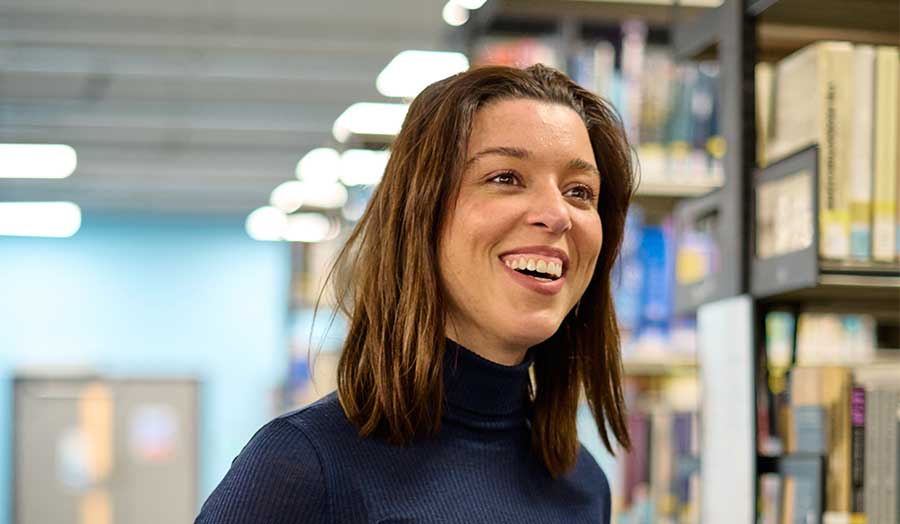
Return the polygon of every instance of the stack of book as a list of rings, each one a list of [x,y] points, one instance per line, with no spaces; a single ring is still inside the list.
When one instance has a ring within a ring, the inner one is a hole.
[[[811,246],[813,231],[818,231],[819,258],[842,262],[895,263],[900,255],[900,225],[898,199],[898,154],[898,128],[900,124],[900,61],[897,47],[864,45],[835,41],[821,41],[802,49],[774,64],[759,63],[756,72],[758,158],[761,167],[783,160],[811,146],[817,146],[817,193],[813,196],[811,173],[805,172],[766,183],[757,188],[757,256],[763,258],[780,255]]]
[[[626,401],[629,405],[628,426],[632,441],[632,450],[620,458],[617,489],[614,493],[614,504],[619,522],[638,524],[651,524],[662,522],[673,524],[695,524],[699,522],[699,440],[698,383],[693,377],[670,377],[660,380],[630,377],[626,384]]]
[[[812,522],[895,524],[900,516],[900,366],[897,356],[877,359],[874,356],[899,352],[888,350],[876,351],[875,320],[866,315],[841,315],[804,312],[797,321],[797,344],[794,352],[785,339],[793,336],[793,325],[782,312],[767,317],[767,358],[771,404],[762,403],[759,430],[760,452],[778,456],[778,470],[760,476],[760,505],[763,524],[788,524]]]

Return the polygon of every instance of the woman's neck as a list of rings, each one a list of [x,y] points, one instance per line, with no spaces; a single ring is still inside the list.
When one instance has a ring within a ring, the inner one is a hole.
[[[523,360],[527,352],[528,348],[504,343],[489,338],[477,333],[468,333],[462,334],[448,326],[446,337],[480,356],[485,359],[495,363],[507,366],[512,366],[520,364]]]

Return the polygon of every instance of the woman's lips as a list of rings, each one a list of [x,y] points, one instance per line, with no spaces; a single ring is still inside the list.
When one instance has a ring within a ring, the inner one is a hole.
[[[498,259],[498,262],[511,278],[517,283],[528,289],[544,295],[554,295],[559,293],[562,289],[566,278],[565,274],[555,280],[543,282],[512,269],[505,264],[502,260]]]

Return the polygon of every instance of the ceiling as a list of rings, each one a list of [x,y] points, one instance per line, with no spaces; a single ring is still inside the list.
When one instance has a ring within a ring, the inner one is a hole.
[[[376,76],[393,55],[404,49],[438,49],[444,47],[451,29],[440,18],[444,0],[208,0],[201,2],[163,0],[0,0],[0,142],[66,143],[78,152],[78,168],[70,178],[59,180],[0,179],[0,201],[73,201],[85,211],[245,214],[266,203],[274,186],[291,179],[298,159],[310,149],[335,143],[330,131],[335,118],[354,101],[386,101],[374,88]]]

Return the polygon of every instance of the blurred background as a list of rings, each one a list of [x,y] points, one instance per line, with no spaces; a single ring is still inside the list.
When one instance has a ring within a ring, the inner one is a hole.
[[[799,114],[780,119],[773,92],[794,77],[778,68],[785,59],[834,39],[869,49],[868,168],[844,176],[868,179],[869,208],[887,209],[897,231],[897,54],[898,14],[896,1],[866,0],[849,11],[843,2],[787,0],[382,0],[282,1],[0,0],[0,524],[124,524],[189,522],[255,430],[276,415],[304,406],[331,391],[346,324],[325,292],[314,323],[313,309],[334,256],[361,215],[380,177],[409,101],[427,84],[479,64],[552,65],[610,101],[622,116],[640,166],[640,182],[616,275],[615,299],[621,330],[633,452],[614,457],[604,450],[586,406],[579,413],[580,439],[599,461],[613,485],[614,521],[620,524],[722,522],[797,522],[784,515],[864,512],[847,501],[855,487],[830,485],[848,471],[852,454],[833,450],[834,438],[812,450],[796,445],[790,377],[793,368],[840,364],[847,374],[845,397],[812,394],[801,430],[825,432],[836,406],[850,405],[850,385],[893,392],[900,381],[897,365],[900,286],[896,241],[886,255],[820,252],[818,198],[809,174],[793,186],[752,187],[751,173],[759,170],[758,180],[787,180],[797,162],[826,148],[817,127],[785,147],[788,130],[810,120]],[[720,424],[732,424],[738,509],[724,507],[705,471],[722,458],[701,445]],[[895,430],[881,445],[887,454],[899,431],[890,406],[900,407],[900,393],[883,401],[882,419]],[[744,298],[729,326],[715,325],[718,302]],[[819,477],[797,473],[797,451],[821,458]],[[746,415],[738,421],[703,415],[701,407]],[[872,185],[893,196],[893,203],[873,205]],[[877,179],[872,158],[896,159]],[[811,487],[799,495],[784,487],[799,479]],[[873,99],[894,122],[878,124]],[[900,485],[895,467],[892,488],[877,496],[887,501]],[[897,496],[883,515],[897,515]]]

